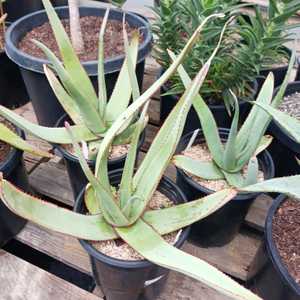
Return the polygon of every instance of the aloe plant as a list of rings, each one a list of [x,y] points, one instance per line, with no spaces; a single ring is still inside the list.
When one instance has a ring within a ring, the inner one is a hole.
[[[175,156],[173,161],[176,166],[196,176],[204,179],[213,180],[225,179],[229,185],[239,188],[249,185],[249,183],[257,183],[259,169],[256,156],[261,152],[268,147],[272,140],[272,137],[264,135],[272,118],[269,114],[272,109],[268,110],[268,114],[262,107],[268,105],[275,109],[280,105],[288,82],[290,73],[295,61],[295,54],[293,54],[289,65],[289,69],[283,84],[273,100],[274,82],[274,75],[270,73],[263,86],[249,114],[238,131],[239,112],[239,108],[236,97],[232,94],[235,105],[235,112],[227,142],[223,144],[220,138],[215,120],[210,110],[200,95],[197,95],[193,104],[198,115],[208,148],[212,156],[212,162],[205,162],[187,157],[181,154]],[[178,71],[184,85],[188,87],[191,81],[183,66],[179,66]],[[242,176],[242,169],[248,165],[248,170],[246,176]],[[170,50],[169,54],[174,59],[177,57]],[[292,131],[296,132],[296,128]]]
[[[124,37],[127,50],[125,59],[113,92],[109,100],[107,98],[104,69],[104,38],[105,28],[109,14],[109,9],[105,14],[99,36],[99,53],[98,72],[99,94],[97,95],[87,74],[80,62],[69,38],[63,27],[61,22],[49,0],[43,0],[44,5],[60,50],[62,62],[55,56],[51,50],[41,43],[37,41],[32,41],[42,49],[50,62],[50,65],[44,65],[44,70],[48,80],[57,98],[74,124],[71,128],[77,141],[87,143],[88,149],[87,159],[95,159],[98,147],[110,126],[127,107],[132,97],[135,101],[140,94],[136,78],[132,75],[134,72],[138,54],[139,34],[138,32],[133,33],[130,45],[125,31]],[[2,106],[0,108],[0,114],[25,131],[51,143],[62,144],[68,144],[72,142],[65,128],[49,128],[37,125],[29,122],[15,113]],[[113,144],[128,144],[135,127],[135,115],[127,125],[119,131]],[[156,90],[155,87],[149,93],[150,96]]]

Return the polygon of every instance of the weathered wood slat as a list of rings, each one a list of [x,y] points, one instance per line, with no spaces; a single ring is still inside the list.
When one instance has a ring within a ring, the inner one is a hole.
[[[273,198],[265,194],[262,194],[253,202],[250,208],[245,220],[246,224],[253,228],[262,232],[264,231],[265,222],[269,208],[270,208],[273,202]]]
[[[58,233],[51,231],[29,222],[24,229],[16,238],[19,241],[33,248],[54,258],[55,259],[80,271],[87,274],[91,274],[91,270],[88,256],[79,243],[77,239]]]
[[[2,250],[0,250],[0,267],[1,294],[0,298],[4,300],[51,300],[55,299],[76,300],[100,300],[96,296],[83,290],[78,287],[63,280],[25,261]]]
[[[249,270],[251,267],[254,258],[261,244],[262,240],[258,235],[252,233],[247,230],[241,230],[241,232],[228,244],[222,247],[215,247],[205,248],[194,245],[190,243],[186,244],[185,251],[208,262],[224,272],[236,278],[246,281],[248,280]]]

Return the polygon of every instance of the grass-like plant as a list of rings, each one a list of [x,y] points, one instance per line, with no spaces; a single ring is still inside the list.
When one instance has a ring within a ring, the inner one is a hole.
[[[217,37],[226,21],[233,15],[238,16],[235,22],[231,24],[220,50],[201,89],[201,95],[208,104],[220,104],[224,102],[229,110],[229,104],[234,107],[229,90],[233,91],[238,98],[247,99],[251,91],[251,85],[262,69],[275,63],[281,62],[288,56],[282,49],[282,45],[290,39],[287,32],[292,26],[287,24],[287,20],[300,9],[300,3],[296,1],[269,1],[269,8],[267,17],[258,6],[253,5],[255,16],[239,10],[248,4],[239,4],[240,1],[230,0],[226,1],[220,0],[205,1],[197,0],[162,0],[159,7],[153,8],[157,15],[157,20],[153,27],[156,38],[154,47],[156,58],[163,68],[167,68],[171,61],[167,53],[167,48],[177,54],[189,37],[194,27],[210,13],[223,13],[227,16],[222,20],[216,20],[210,23],[203,33],[202,39],[197,44],[191,53],[185,60],[183,64],[185,69],[192,79],[200,66],[206,61],[212,48],[217,44]],[[185,89],[179,76],[173,76],[168,83],[171,89],[167,94],[180,94]],[[238,14],[244,13],[246,18]]]
[[[181,154],[175,156],[173,161],[176,166],[200,178],[211,180],[225,179],[230,186],[240,188],[257,182],[259,169],[256,156],[268,147],[272,141],[272,137],[264,136],[272,117],[260,107],[266,108],[265,105],[269,105],[274,109],[278,107],[282,101],[285,90],[288,83],[290,74],[295,61],[295,54],[293,54],[289,65],[289,69],[283,84],[273,100],[274,84],[274,75],[270,73],[263,86],[250,112],[240,129],[238,129],[239,112],[239,108],[236,97],[232,94],[235,104],[235,111],[228,139],[224,145],[220,138],[216,122],[208,106],[200,95],[195,98],[194,107],[199,117],[201,125],[208,148],[212,156],[212,162],[206,162],[188,157]],[[189,76],[182,66],[177,70],[185,86],[188,87],[191,80]],[[242,174],[242,170],[248,165],[246,177]],[[169,52],[170,56],[175,59],[174,53]]]

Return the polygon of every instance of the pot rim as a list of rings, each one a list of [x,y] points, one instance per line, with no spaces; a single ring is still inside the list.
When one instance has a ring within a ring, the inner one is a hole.
[[[79,162],[79,160],[76,155],[73,154],[68,151],[60,144],[53,144],[56,149],[62,154],[64,158],[66,158],[71,161],[80,163]],[[141,148],[145,141],[146,137],[146,127],[142,132],[140,136],[138,146],[138,150]],[[124,154],[124,155],[114,158],[108,160],[108,163],[113,164],[114,164],[126,158],[128,154]],[[69,117],[67,116],[69,115],[65,114],[60,117],[55,125],[56,128],[60,126],[58,125],[65,119]],[[95,165],[95,161],[93,160],[87,160],[88,165],[93,166],[91,165]]]
[[[24,16],[12,23],[7,30],[5,36],[5,50],[8,57],[22,68],[43,74],[42,65],[51,63],[47,59],[37,58],[20,50],[12,41],[13,32],[21,25],[29,20],[46,14],[45,10],[40,10]],[[142,26],[138,27],[144,30],[145,40],[139,45],[138,52],[138,59],[137,64],[144,60],[151,49],[152,36],[150,30],[150,25],[141,17],[136,14],[130,12],[126,12],[126,17],[135,18]],[[106,59],[104,64],[109,67],[110,70],[106,70],[106,74],[112,73],[118,70],[125,59],[125,55],[122,54]],[[93,67],[97,66],[98,62],[97,60],[82,62],[81,63],[90,76],[97,76],[97,71],[92,69]],[[80,6],[79,9],[83,11],[86,10],[91,10],[105,12],[107,8],[84,6]],[[62,12],[68,9],[68,6],[55,7],[55,11],[58,13]],[[110,8],[110,13],[121,14],[123,15],[124,11],[123,10]],[[28,62],[20,63],[20,57]]]
[[[271,67],[271,66],[268,68],[264,68],[260,71],[264,72],[268,72],[266,73],[272,72],[272,70],[276,71],[280,71],[283,70],[288,69],[288,67],[289,63],[286,63],[288,64],[282,66],[276,67]],[[291,58],[292,54],[292,50],[289,48],[285,46],[280,47],[289,55],[289,58]]]
[[[268,212],[267,218],[265,224],[265,234],[264,234],[267,252],[271,260],[274,267],[280,276],[283,280],[296,294],[300,296],[300,286],[289,273],[281,258],[274,241],[272,236],[273,226],[273,219],[275,214],[280,206],[288,197],[284,195],[279,195],[274,201],[271,207]]]
[[[216,192],[203,186],[198,183],[191,178],[186,172],[181,169],[177,167],[176,168],[177,172],[181,175],[183,179],[195,189],[200,191],[208,195],[213,193]],[[274,177],[275,175],[275,169],[273,160],[270,154],[267,150],[265,150],[258,156],[262,155],[269,165],[269,176],[265,179],[270,179]],[[249,198],[253,199],[253,197],[257,196],[261,193],[239,193],[231,200],[240,201],[246,201],[251,199]],[[193,135],[194,131],[193,131],[189,133],[188,133],[182,137],[176,151],[178,154],[180,147],[183,143],[188,137]],[[225,128],[218,128],[219,132],[220,133],[229,134],[229,129]],[[197,137],[198,138],[202,136],[204,138],[202,129],[199,129],[199,131]]]
[[[88,253],[90,255],[94,258],[111,266],[121,268],[128,269],[132,269],[143,268],[148,267],[155,264],[145,259],[134,261],[127,261],[111,257],[104,254],[99,251],[94,247],[86,240],[79,239],[79,241],[82,246]],[[184,194],[179,188],[172,180],[165,176],[163,176],[160,183],[166,184],[168,186],[172,187],[172,191],[175,191],[177,196],[179,196],[181,201],[184,203],[188,202]],[[177,248],[181,247],[186,240],[189,234],[190,230],[190,226],[183,228],[181,233],[177,241],[173,246]],[[82,202],[83,195],[85,190],[85,187],[80,193],[75,202],[74,211],[79,211],[79,206]],[[111,176],[116,175],[124,171],[122,169],[118,169],[113,171],[108,174]]]

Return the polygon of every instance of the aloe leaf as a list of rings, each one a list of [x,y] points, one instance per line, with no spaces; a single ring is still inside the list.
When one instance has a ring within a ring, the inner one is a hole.
[[[209,180],[217,180],[224,179],[224,175],[223,174],[217,166],[211,160],[211,162],[196,160],[186,156],[182,155],[177,155],[175,156],[174,156],[172,161],[175,165],[177,167],[195,176]]]
[[[96,107],[98,101],[97,96],[90,80],[86,72],[82,66],[72,46],[71,42],[62,25],[60,20],[51,4],[50,0],[42,0],[52,28],[58,45],[60,50],[61,55],[66,69],[74,81],[74,85],[81,88],[82,94],[86,96],[87,101],[88,101]]]
[[[128,127],[120,134],[115,137],[112,144],[115,145],[121,145],[128,144],[131,142],[133,134],[137,125],[137,123],[134,123]],[[149,118],[147,115],[144,120],[142,130],[143,130],[146,128]]]
[[[291,60],[290,58],[288,69],[285,77],[283,83],[282,83],[278,92],[273,100],[271,104],[274,108],[277,108],[281,103],[283,99],[285,92],[290,80],[291,73],[295,64],[296,58],[296,53],[294,50],[292,53]],[[270,104],[267,102],[262,102],[268,104]]]
[[[253,184],[257,183],[258,176],[259,172],[259,168],[258,161],[256,157],[252,157],[254,158],[251,158],[248,164],[247,173],[244,184],[244,186],[254,185]]]
[[[44,151],[41,150],[35,147],[28,143],[18,135],[10,129],[5,126],[4,124],[0,123],[0,140],[16,148],[29,153],[40,156],[50,158],[54,157],[51,153]]]
[[[20,116],[14,112],[1,105],[0,106],[0,115],[18,127],[31,134],[42,139],[51,143],[64,144],[70,144],[72,141],[68,133],[65,128],[53,128],[41,126],[30,122],[24,118]],[[77,142],[84,140],[85,141],[90,141],[99,139],[99,137],[93,134],[84,124],[80,125],[71,126],[71,130],[73,133],[74,137]]]
[[[229,185],[235,187],[240,187],[244,186],[244,178],[241,173],[242,172],[238,171],[233,173],[226,172],[225,170],[222,170],[222,174],[223,173],[226,180]]]
[[[127,63],[128,55],[124,61],[115,86],[112,94],[106,108],[106,119],[111,122],[117,119],[119,115],[125,111],[129,104],[130,99],[132,94],[132,87]],[[139,42],[139,33],[134,33],[128,50],[131,60],[133,66],[135,66],[137,61],[138,50]]]
[[[101,178],[101,183],[95,178],[86,161],[81,151],[79,145],[75,141],[71,132],[68,127],[70,127],[66,123],[66,127],[70,135],[75,152],[80,164],[83,171],[88,180],[92,186],[95,192],[96,197],[98,200],[104,217],[106,221],[110,224],[114,226],[128,226],[128,221],[124,215],[115,201],[114,197],[111,191],[109,181],[107,185],[108,178],[108,174],[106,178]]]
[[[75,124],[83,124],[83,120],[80,114],[80,111],[76,103],[65,90],[51,69],[45,65],[44,66],[44,71],[50,85],[54,93],[59,100],[60,103],[65,111]]]
[[[41,200],[25,193],[21,191],[10,183],[2,178],[0,182],[0,190],[1,198],[5,205],[12,211],[18,215],[37,224],[58,232],[79,238],[89,240],[109,240],[115,237],[115,233],[111,226],[107,224],[102,216],[100,215],[91,216],[78,214],[50,203]]]
[[[205,63],[190,85],[186,90],[172,111],[169,115],[153,141],[149,150],[141,165],[135,175],[133,183],[133,187],[135,190],[135,195],[146,200],[139,205],[134,206],[132,215],[133,221],[137,220],[145,208],[149,200],[155,191],[161,177],[168,165],[176,149],[176,147],[182,134],[187,115],[195,98],[205,79],[210,67],[211,63],[219,48],[222,35],[221,35],[220,40],[207,62]]]
[[[120,205],[121,209],[127,208],[128,211],[131,211],[129,202],[132,195],[133,190],[133,184],[132,184],[134,173],[135,164],[137,155],[139,139],[141,133],[143,129],[144,121],[146,117],[147,109],[148,111],[149,101],[145,106],[137,123],[135,127],[135,130],[132,136],[132,139],[125,163],[119,190],[120,200]],[[128,219],[131,215],[127,215]]]
[[[153,95],[169,78],[175,72],[177,68],[185,57],[188,52],[192,47],[196,41],[202,29],[208,20],[218,17],[223,17],[223,14],[216,14],[210,16],[203,21],[196,30],[181,52],[177,58],[160,78],[146,91],[122,113],[107,132],[100,146],[96,162],[96,176],[98,179],[99,170],[99,166],[101,159],[101,155],[99,155],[106,147],[110,145],[113,137],[116,136],[119,131],[137,112]]]
[[[256,156],[262,152],[267,149],[272,142],[273,141],[273,137],[269,135],[264,135],[266,136],[263,136],[254,154],[254,156]]]
[[[237,192],[232,189],[224,189],[224,190],[214,193],[200,199],[178,205],[168,208],[157,210],[147,211],[142,218],[145,222],[149,224],[160,234],[165,234],[170,233],[192,224],[208,216],[216,211],[236,196]]]
[[[236,149],[236,142],[238,129],[239,115],[239,106],[238,101],[235,95],[230,91],[233,98],[234,99],[235,109],[234,115],[229,135],[226,144],[224,153],[223,164],[223,169],[229,172],[235,168],[236,160],[236,154],[237,156]]]
[[[133,186],[135,191],[135,195],[145,200],[145,201],[137,204],[133,209],[132,215],[133,221],[137,220],[145,208],[149,200],[156,189],[162,175],[166,169],[176,149],[178,143],[182,134],[186,118],[192,104],[194,98],[198,93],[201,86],[204,81],[209,69],[212,60],[216,52],[215,52],[199,72],[190,86],[185,92],[172,111],[169,115],[153,141],[149,150],[146,156],[142,162],[134,177]]]
[[[158,234],[153,229],[153,228],[141,220],[138,220],[134,225],[128,228],[117,228],[116,230],[120,237],[124,240],[145,258],[154,263],[161,266],[184,274],[202,282],[223,294],[232,298],[232,299],[247,300],[259,300],[260,298],[234,281],[226,275],[219,271],[214,267],[205,262],[170,245]]]
[[[104,39],[105,31],[109,14],[109,9],[107,9],[102,22],[101,27],[99,34],[98,58],[98,105],[97,109],[103,119],[105,116],[105,111],[107,103],[107,94],[105,78],[104,61],[105,61],[104,52]]]
[[[237,152],[240,153],[247,147],[247,144],[251,142],[249,139],[251,130],[256,129],[254,130],[258,130],[258,128],[254,127],[257,118],[260,118],[259,113],[260,113],[259,108],[253,106],[251,110],[238,133],[237,140]],[[269,73],[269,74],[265,81],[263,85],[256,101],[260,103],[263,102],[267,103],[271,103],[273,94],[274,86],[274,77],[273,73]],[[263,123],[257,123],[259,127]],[[262,117],[266,116],[264,113]]]
[[[84,199],[85,205],[89,213],[93,215],[102,214],[100,204],[96,197],[94,189],[90,183],[88,183],[85,190]]]
[[[292,117],[286,113],[280,111],[267,104],[257,103],[253,102],[252,104],[254,104],[260,107],[272,117],[288,134],[290,136],[298,143],[300,143],[300,122],[296,118]]]
[[[128,39],[128,35],[125,28],[125,15],[124,13],[123,32],[124,45],[126,56],[126,63],[128,71],[130,82],[132,90],[132,97],[134,102],[140,95],[140,91],[136,74],[135,69],[135,64],[133,64],[130,54],[129,43]],[[138,31],[137,30],[134,34],[134,38],[138,39],[139,37]]]
[[[201,127],[205,136],[208,147],[213,156],[216,163],[221,167],[223,166],[223,162],[224,148],[222,144],[220,139],[217,125],[213,115],[209,108],[199,93],[195,98],[193,102],[193,106],[198,116],[200,121]],[[186,71],[182,65],[180,65],[177,70],[180,77],[185,87],[187,89],[190,83],[191,83],[191,79]],[[177,58],[174,53],[170,51],[167,51],[173,61]]]
[[[238,190],[245,192],[268,192],[273,193],[271,192],[285,194],[291,197],[300,199],[300,175],[297,175],[293,176],[277,178],[276,178],[257,183],[256,184],[241,188]]]
[[[244,124],[239,132],[237,142],[237,148],[239,153],[244,151],[242,156],[239,160],[237,166],[238,168],[242,168],[249,160],[253,155],[257,148],[272,118],[264,111],[256,106],[252,107],[251,111]],[[273,94],[274,84],[274,76],[269,74],[266,80],[256,101],[257,103],[270,104],[275,108],[280,104],[283,98],[284,93],[288,84],[290,76],[295,60],[295,54],[294,52],[290,61],[287,73],[278,93],[276,95],[273,101],[271,102]]]
[[[42,49],[47,56],[60,79],[64,86],[67,90],[77,105],[83,119],[84,119],[86,126],[96,133],[102,133],[105,129],[105,125],[98,112],[95,105],[94,105],[88,100],[87,96],[83,94],[82,85],[76,85],[74,80],[76,76],[72,77],[70,73],[64,68],[59,60],[55,56],[50,49],[45,46],[41,43],[37,41],[33,42]],[[60,100],[60,98],[57,99]]]

